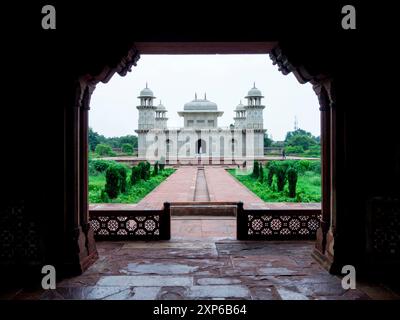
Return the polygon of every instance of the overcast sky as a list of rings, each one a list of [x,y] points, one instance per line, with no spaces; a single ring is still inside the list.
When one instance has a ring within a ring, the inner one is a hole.
[[[277,66],[273,66],[269,55],[142,55],[136,66],[132,68],[132,72],[123,77],[116,74],[107,84],[99,83],[92,96],[89,123],[93,130],[108,137],[136,134],[133,130],[137,129],[138,113],[136,107],[139,102],[138,95],[148,81],[148,86],[157,98],[154,103],[158,105],[160,99],[168,111],[168,127],[183,127],[183,118],[178,116],[177,111],[182,110],[185,103],[194,99],[195,91],[199,99],[203,98],[206,91],[208,100],[215,102],[220,110],[225,112],[218,120],[218,126],[227,126],[234,122],[234,109],[241,100],[245,104],[248,90],[252,88],[254,82],[264,95],[264,127],[269,135],[276,141],[284,139],[287,131],[293,130],[296,116],[298,121],[298,127],[309,131],[316,136],[320,135],[319,107],[317,98],[310,84],[300,85],[292,74],[285,76],[279,72]]]

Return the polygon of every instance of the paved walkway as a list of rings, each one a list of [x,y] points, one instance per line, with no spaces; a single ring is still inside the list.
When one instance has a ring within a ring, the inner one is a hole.
[[[196,183],[197,171],[197,167],[181,167],[169,177],[161,184],[138,203],[136,209],[159,209],[163,207],[164,202],[189,202],[194,200],[194,195]]]
[[[220,167],[210,167],[205,169],[205,172],[207,184],[211,201],[220,202],[235,202],[242,201],[246,207],[259,207],[264,205],[264,201],[262,200],[250,191],[239,182],[231,175],[227,171]]]
[[[205,188],[204,183],[205,182],[208,190],[209,200],[213,202],[234,202],[243,201],[245,208],[320,208],[320,203],[309,204],[303,203],[266,203],[249,190],[227,172],[224,168],[216,166],[217,167],[204,167],[204,177],[200,173],[199,180],[206,178],[197,185]],[[179,202],[194,201],[198,169],[195,167],[181,167],[163,183],[157,188],[138,203],[136,208],[144,209],[161,208],[164,202]]]
[[[197,172],[196,184],[194,201],[206,202],[210,201],[208,190],[207,183],[205,176],[205,170],[200,168]]]
[[[206,198],[204,193],[207,188],[209,201],[216,202],[235,202],[242,201],[245,208],[280,209],[299,209],[303,208],[320,209],[320,203],[282,203],[264,202],[227,172],[223,167],[217,166],[204,167],[204,175],[199,175],[200,182],[197,179],[198,168],[189,166],[179,168],[161,184],[144,198],[137,204],[96,204],[90,205],[90,209],[104,210],[109,209],[117,210],[132,209],[162,209],[164,202],[190,202],[195,200],[195,196],[196,184],[202,188],[204,192],[200,194],[197,201],[202,201]]]

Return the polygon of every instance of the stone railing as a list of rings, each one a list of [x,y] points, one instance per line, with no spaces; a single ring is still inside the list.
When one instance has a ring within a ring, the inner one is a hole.
[[[171,236],[170,231],[170,203],[164,203],[164,208],[159,210],[137,210],[133,209],[125,210],[89,210],[90,223],[96,240],[169,240]]]
[[[120,210],[89,210],[90,222],[96,240],[169,240],[171,236],[171,213],[178,215],[236,215],[238,240],[315,240],[317,230],[320,225],[321,209],[243,209],[243,203],[229,202],[218,203],[214,202],[177,202],[175,203],[164,203],[164,208],[157,210],[138,210],[132,209]]]
[[[243,203],[238,203],[237,212],[237,240],[315,240],[317,230],[320,225],[321,213],[321,209],[256,209],[243,209]]]

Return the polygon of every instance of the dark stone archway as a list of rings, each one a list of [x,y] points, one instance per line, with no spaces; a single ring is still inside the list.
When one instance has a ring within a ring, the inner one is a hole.
[[[2,180],[6,190],[2,195],[2,212],[5,218],[0,225],[5,234],[19,235],[0,241],[5,253],[1,266],[8,278],[17,279],[22,275],[40,274],[40,265],[55,264],[60,276],[82,272],[96,259],[97,254],[88,222],[87,203],[87,123],[91,95],[97,83],[109,81],[116,72],[123,77],[147,50],[190,53],[249,53],[271,52],[271,58],[283,74],[293,73],[300,83],[310,83],[318,96],[321,107],[321,125],[328,129],[321,134],[323,163],[322,169],[324,197],[322,223],[315,252],[316,257],[334,272],[338,272],[343,264],[352,264],[368,275],[373,270],[381,274],[395,274],[399,266],[399,256],[373,249],[371,254],[365,246],[373,239],[375,225],[367,219],[373,210],[371,203],[381,203],[383,215],[396,207],[395,200],[400,192],[400,146],[395,131],[397,124],[395,105],[391,100],[396,91],[384,73],[384,69],[392,71],[391,42],[383,40],[385,50],[361,35],[364,29],[349,32],[341,30],[337,19],[341,8],[334,4],[318,6],[318,13],[303,5],[276,8],[277,4],[259,12],[239,13],[246,20],[239,24],[236,19],[225,24],[226,28],[215,28],[223,15],[209,11],[210,31],[182,29],[182,16],[173,17],[160,29],[164,14],[158,16],[158,25],[131,18],[131,10],[104,8],[100,15],[94,15],[92,6],[68,11],[65,4],[59,4],[60,22],[56,32],[51,33],[31,27],[39,23],[31,18],[21,20],[12,37],[3,39],[7,48],[3,73],[7,74],[8,87],[4,89],[12,100],[4,115],[4,119],[19,119],[17,125],[4,131],[2,136],[13,137],[6,141],[4,147],[12,156],[4,158],[4,173]],[[34,186],[21,182],[26,180],[26,170],[8,170],[8,168],[26,168],[26,154],[37,154],[37,144],[25,144],[23,151],[15,141],[26,141],[27,137],[42,144],[41,137],[50,137],[45,142],[47,148],[52,150],[52,157],[62,161],[44,162],[42,157],[29,159],[30,179],[36,182]],[[36,240],[30,241],[31,234],[17,233],[18,221],[29,218],[29,230],[35,230]],[[373,144],[386,151],[384,157],[361,157]],[[29,47],[29,58],[36,63],[26,64],[27,50],[25,40],[28,31],[32,31],[37,45]],[[23,74],[31,75],[40,89],[23,84]],[[378,269],[370,258],[378,254],[386,264]],[[399,226],[382,225],[387,234],[398,234]],[[9,248],[21,248],[27,243],[35,244],[29,247],[30,256]],[[35,18],[40,8],[26,5],[25,11]],[[290,21],[291,27],[284,31],[282,21]],[[279,13],[266,19],[265,12]],[[365,136],[372,129],[380,134]],[[210,41],[210,46],[205,46],[198,41]],[[233,45],[217,41],[236,41]],[[385,168],[385,173],[370,168]],[[165,41],[173,41],[171,46],[165,46]],[[21,12],[16,8],[6,12]],[[398,243],[392,242],[392,246],[398,249]],[[371,104],[377,108],[366,108]],[[151,46],[146,40],[153,41]]]

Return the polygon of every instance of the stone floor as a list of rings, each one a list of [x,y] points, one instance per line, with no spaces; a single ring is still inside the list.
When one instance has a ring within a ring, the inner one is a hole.
[[[310,257],[315,243],[304,241],[268,242],[247,242],[234,240],[235,228],[235,221],[228,217],[192,217],[172,219],[172,241],[136,242],[97,242],[99,260],[82,275],[59,282],[55,290],[29,292],[22,290],[7,298],[12,299],[140,299],[252,299],[259,300],[282,299],[299,300],[332,299],[345,300],[349,299],[394,298],[390,294],[386,296],[382,295],[382,290],[375,291],[375,296],[369,296],[362,290],[344,290],[338,277],[331,275]]]

